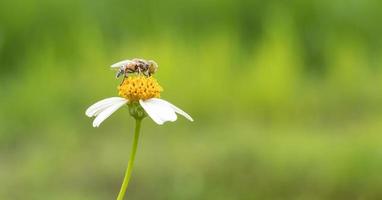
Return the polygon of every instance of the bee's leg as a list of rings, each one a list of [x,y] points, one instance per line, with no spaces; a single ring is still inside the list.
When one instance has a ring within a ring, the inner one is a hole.
[[[121,86],[125,79],[125,76],[124,76],[120,84],[118,85]]]
[[[116,73],[116,78],[118,78],[125,72],[123,70],[119,69]]]
[[[120,86],[122,85],[125,80],[128,76],[128,71],[125,71],[124,75],[123,76],[122,83],[121,81]]]
[[[131,71],[130,69],[126,71],[125,76],[127,77],[129,73],[132,73],[132,69]]]
[[[138,67],[138,74],[141,74],[141,69],[142,68]]]

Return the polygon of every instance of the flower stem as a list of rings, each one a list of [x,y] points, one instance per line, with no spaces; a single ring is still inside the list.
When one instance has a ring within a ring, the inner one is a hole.
[[[134,163],[136,152],[138,144],[140,128],[141,128],[141,123],[142,119],[136,119],[135,133],[134,138],[133,144],[128,165],[126,170],[125,175],[120,191],[118,195],[117,200],[123,200],[128,186],[132,171]]]

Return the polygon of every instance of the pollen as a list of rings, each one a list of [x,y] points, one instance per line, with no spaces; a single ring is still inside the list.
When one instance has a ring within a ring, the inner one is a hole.
[[[130,76],[124,79],[124,80],[120,86],[118,86],[119,94],[122,98],[123,97],[127,99],[131,102],[153,98],[159,98],[160,94],[163,90],[161,86],[159,84],[156,79],[151,76],[149,77],[143,76],[137,75],[139,76]]]

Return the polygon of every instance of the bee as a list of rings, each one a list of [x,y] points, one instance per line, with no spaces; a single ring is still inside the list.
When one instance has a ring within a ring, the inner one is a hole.
[[[111,68],[116,69],[117,69],[116,78],[118,78],[124,74],[124,78],[128,77],[129,74],[134,74],[134,73],[138,74],[142,74],[148,77],[155,73],[158,69],[158,65],[155,61],[151,60],[147,60],[135,58],[131,60],[124,60],[119,62],[112,65],[111,64]]]

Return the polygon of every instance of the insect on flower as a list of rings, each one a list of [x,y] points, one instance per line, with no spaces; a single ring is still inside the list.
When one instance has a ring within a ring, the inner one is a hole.
[[[163,89],[152,75],[158,67],[155,61],[146,61],[142,59],[134,59],[132,60],[125,60],[111,65],[112,69],[119,67],[120,72],[117,73],[117,75],[121,74],[125,75],[124,79],[118,87],[120,97],[111,97],[97,102],[91,106],[86,111],[86,115],[89,117],[96,117],[92,126],[97,127],[114,112],[124,105],[128,105],[131,116],[143,118],[147,115],[155,122],[160,125],[168,121],[175,121],[177,118],[176,112],[191,121],[194,121],[187,113],[169,102],[159,98]],[[135,73],[135,76],[126,76],[131,73]]]
[[[124,78],[122,82],[118,87],[120,97],[110,97],[97,102],[88,108],[85,113],[89,117],[95,117],[93,123],[93,127],[98,127],[101,123],[122,106],[127,105],[131,116],[135,118],[136,122],[134,139],[131,153],[125,175],[117,200],[123,200],[126,192],[131,175],[138,143],[139,135],[142,119],[148,115],[154,122],[160,125],[168,121],[174,122],[177,118],[176,112],[192,122],[194,120],[187,113],[167,101],[159,98],[162,91],[163,90],[155,78],[151,75],[156,72],[158,65],[152,60],[147,61],[142,59],[134,59],[132,60],[125,60],[112,65],[111,68],[118,68],[117,77],[124,75]]]
[[[124,75],[124,78],[128,77],[129,74],[137,73],[138,74],[142,74],[146,76],[150,76],[156,72],[158,68],[158,66],[156,62],[152,60],[147,60],[136,58],[135,58],[131,60],[124,60],[119,62],[112,65],[111,68],[117,69],[116,78],[118,78],[122,75]]]

